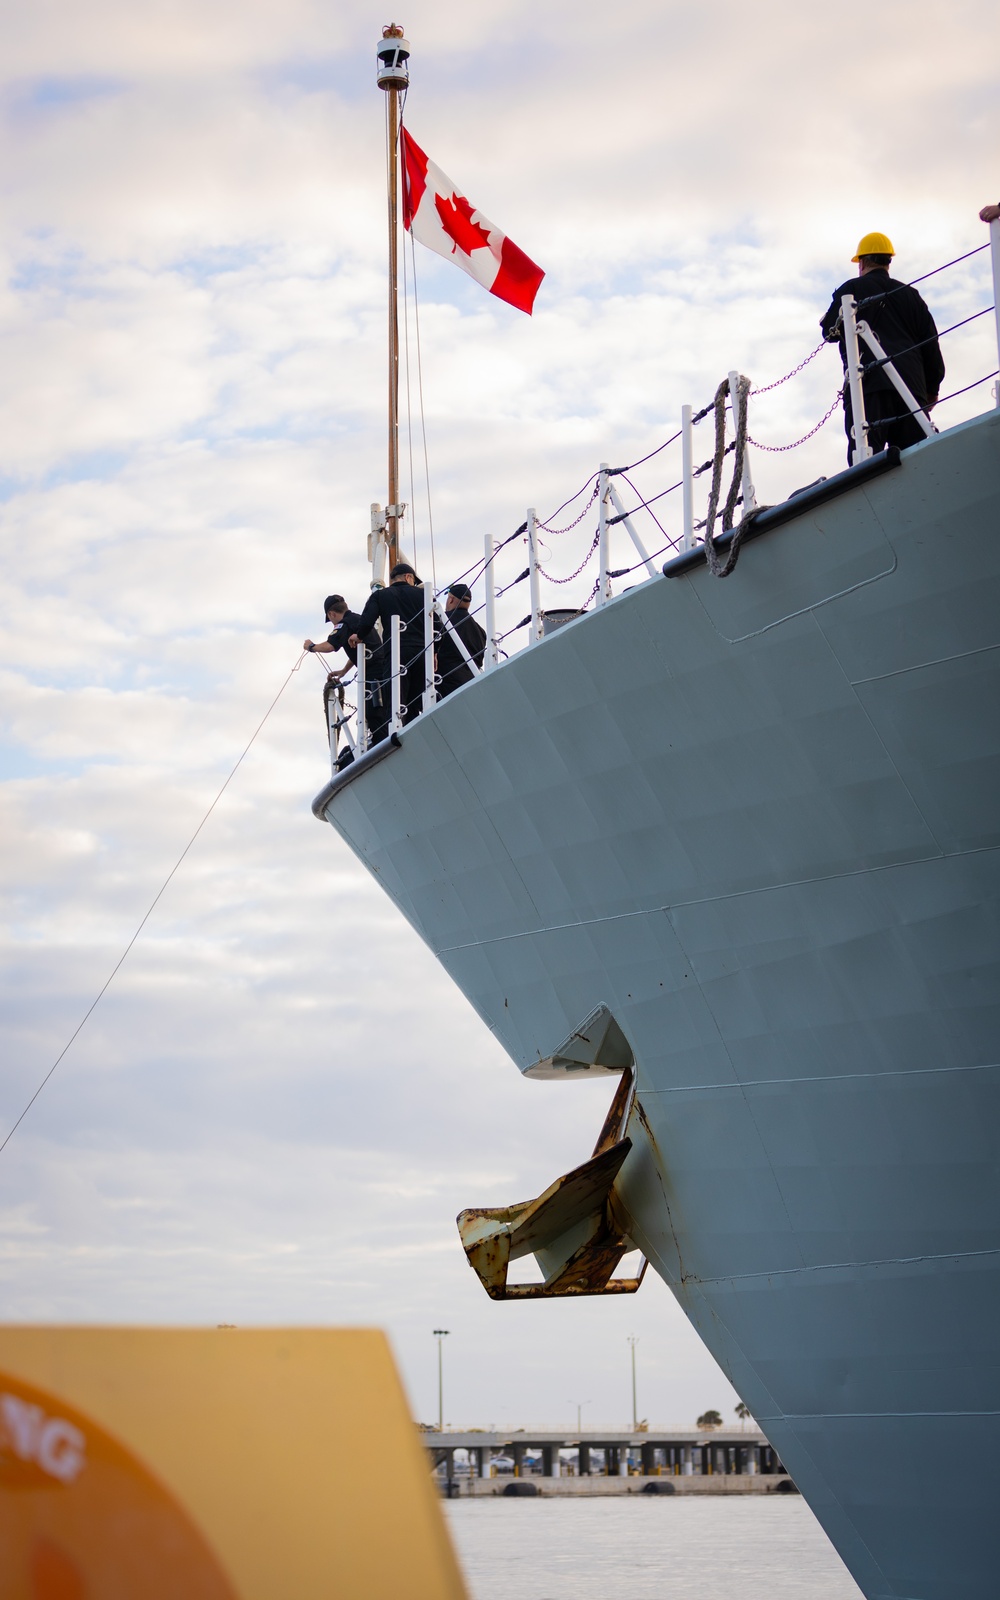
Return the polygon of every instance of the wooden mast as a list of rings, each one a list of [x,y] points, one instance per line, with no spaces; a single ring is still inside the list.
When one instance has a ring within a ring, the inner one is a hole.
[[[385,526],[389,571],[399,559],[399,345],[398,294],[398,190],[399,94],[407,88],[409,48],[401,27],[393,23],[383,29],[383,38],[378,48],[378,84],[388,93],[388,222],[389,226],[388,381],[388,491]]]

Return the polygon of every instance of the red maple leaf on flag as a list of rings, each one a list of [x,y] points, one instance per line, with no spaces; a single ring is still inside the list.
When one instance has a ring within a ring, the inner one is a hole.
[[[442,226],[457,248],[467,255],[471,255],[473,251],[488,246],[489,231],[473,221],[473,208],[465,197],[453,193],[450,199],[445,199],[439,194],[435,194],[434,201]]]

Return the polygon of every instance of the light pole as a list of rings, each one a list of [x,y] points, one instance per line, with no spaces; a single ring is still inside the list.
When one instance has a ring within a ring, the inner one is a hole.
[[[631,1370],[632,1392],[633,1432],[636,1432],[638,1427],[637,1406],[635,1348],[638,1341],[637,1335],[628,1335],[628,1341],[631,1347]]]
[[[577,1416],[577,1432],[579,1435],[582,1431],[582,1405],[592,1403],[588,1400],[587,1402],[576,1402]]]
[[[443,1433],[443,1338],[448,1336],[450,1330],[436,1329],[432,1331],[438,1342],[438,1431]]]

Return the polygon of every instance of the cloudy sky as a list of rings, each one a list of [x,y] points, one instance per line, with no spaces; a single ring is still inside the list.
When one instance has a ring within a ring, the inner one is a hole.
[[[1,4],[0,447],[4,1025],[0,1118],[5,1133],[72,1033],[296,660],[303,634],[322,635],[321,597],[333,587],[362,600],[369,502],[384,499],[384,102],[374,83],[374,45],[388,14],[364,0],[91,0]],[[375,1323],[389,1327],[419,1416],[437,1414],[433,1327],[448,1327],[446,1420],[483,1424],[623,1422],[631,1415],[627,1334],[638,1334],[639,1413],[666,1424],[736,1400],[657,1280],[632,1300],[494,1307],[465,1266],[452,1220],[461,1206],[523,1199],[588,1154],[610,1094],[605,1086],[527,1083],[309,804],[326,777],[317,666],[304,662],[99,1007],[0,1158],[0,1316],[16,1319]],[[800,2],[546,6],[499,0],[482,14],[448,0],[415,0],[401,15],[414,50],[407,122],[428,153],[547,270],[533,319],[506,308],[437,257],[417,259],[437,580],[450,578],[535,506],[548,516],[605,460],[633,462],[675,431],[682,402],[703,405],[733,365],[765,386],[815,349],[817,320],[864,230],[887,230],[909,279],[985,243],[978,207],[1000,197],[996,12],[991,0],[888,0],[860,21]],[[811,430],[835,398],[838,358],[825,348],[796,379],[753,403],[751,435],[780,446]],[[796,453],[753,452],[760,497],[770,501],[844,463],[837,416]],[[990,305],[989,257],[982,253],[923,285],[941,328]],[[997,366],[988,316],[946,338],[947,395]],[[404,429],[405,492],[418,563],[432,565],[418,431],[413,485]],[[547,542],[552,573],[571,573],[587,551],[591,521]],[[676,445],[633,475],[641,495],[667,488],[680,475]],[[639,526],[652,549],[679,532],[676,493]],[[942,427],[988,406],[986,384],[941,406]],[[549,599],[586,598],[590,572]],[[525,612],[522,588],[506,601],[510,623]]]

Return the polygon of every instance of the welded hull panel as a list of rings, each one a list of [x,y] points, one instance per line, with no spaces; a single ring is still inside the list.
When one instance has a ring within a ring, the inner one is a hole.
[[[900,467],[746,546],[734,576],[720,584],[703,569],[642,585],[459,692],[404,732],[403,748],[333,798],[325,813],[434,951],[524,1071],[543,1061],[598,1004],[609,1007],[635,1052],[639,1099],[628,1130],[634,1146],[619,1179],[639,1246],[647,1252],[773,1442],[867,1594],[925,1600],[978,1600],[997,1591],[993,1523],[1000,1498],[1000,1104],[1000,417],[989,416],[906,453]]]

